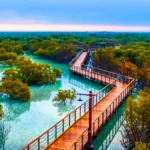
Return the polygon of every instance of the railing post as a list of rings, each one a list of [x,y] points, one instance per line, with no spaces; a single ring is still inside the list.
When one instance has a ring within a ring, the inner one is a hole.
[[[93,136],[95,133],[95,121],[93,124]]]
[[[57,125],[55,125],[55,140],[57,137]]]
[[[49,130],[47,133],[47,146],[49,143]]]
[[[76,111],[74,111],[74,122],[76,122]]]
[[[76,141],[74,145],[74,150],[76,150],[77,145],[76,147]]]
[[[84,146],[84,135],[82,133],[82,149]]]
[[[70,115],[72,114],[69,114],[69,128],[71,124],[71,123],[70,120],[71,122]]]
[[[96,105],[97,103],[97,93],[96,95]]]
[[[80,118],[81,116],[81,105],[80,107]]]
[[[38,140],[38,150],[40,150],[40,137]]]
[[[112,109],[111,108],[112,102],[110,105],[110,113],[109,113],[111,117],[112,114],[112,110],[111,112]]]
[[[100,117],[98,117],[98,129],[99,131],[100,121]]]
[[[106,122],[108,119],[108,110],[107,109],[109,108],[106,108]]]
[[[113,114],[115,110],[114,107],[114,102],[116,101],[113,101]]]
[[[64,131],[64,120],[63,118],[62,127],[63,133]]]
[[[102,114],[102,125],[104,125],[104,111]]]
[[[89,122],[88,135],[88,148],[93,149],[92,142],[92,99],[93,95],[91,90],[89,93]]]

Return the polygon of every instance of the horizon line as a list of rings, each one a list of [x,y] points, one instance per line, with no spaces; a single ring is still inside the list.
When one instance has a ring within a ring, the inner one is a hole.
[[[84,24],[80,25],[74,24],[0,24],[0,32],[14,32],[12,31],[19,32],[39,32],[50,32],[48,31],[55,32],[150,32],[150,26],[134,26],[110,25],[88,25]]]

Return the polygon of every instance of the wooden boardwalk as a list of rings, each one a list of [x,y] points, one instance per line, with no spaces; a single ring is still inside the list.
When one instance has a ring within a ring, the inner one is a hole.
[[[82,149],[82,147],[87,143],[88,137],[87,139],[88,133],[87,134],[88,128],[88,119],[89,115],[87,112],[83,117],[78,120],[75,124],[64,133],[56,140],[45,149],[48,150],[66,150],[75,149],[75,143],[78,142],[78,146],[76,146],[76,149]],[[128,86],[128,84],[126,83],[117,82],[117,86],[112,89],[110,93],[103,98],[92,110],[92,119],[93,125],[97,123],[95,121],[101,116],[102,119],[102,114],[104,115],[103,121],[103,125],[112,114],[124,98],[126,97],[128,93],[124,94],[118,101],[118,103],[114,103],[118,98]],[[84,75],[91,78],[98,80],[105,83],[109,83],[114,81],[115,79],[108,77],[105,76],[101,74],[95,73],[93,72],[89,73],[89,71],[81,69],[81,66],[85,59],[87,55],[87,52],[83,52],[77,60],[71,67],[70,70],[79,74]],[[94,130],[93,128],[93,136],[99,130],[102,125],[102,121],[97,127],[96,129],[96,125]],[[108,108],[112,105],[110,104],[114,104],[114,110],[109,110],[109,113],[106,113],[107,108]],[[86,133],[86,135],[82,144],[81,145],[80,137]]]
[[[105,84],[109,84],[109,83],[114,81],[114,78],[101,74],[97,72],[91,71],[86,70],[88,69],[83,69],[82,66],[83,63],[86,58],[88,53],[87,52],[83,52],[79,57],[77,61],[75,61],[75,62],[70,68],[71,71],[83,76],[89,77],[89,78],[100,81],[100,82]]]
[[[87,56],[87,52],[82,52],[70,67],[70,70],[75,73],[100,82],[107,84],[107,86],[96,94],[97,95],[93,98],[92,119],[92,134],[93,136],[97,134],[97,133],[110,117],[133,88],[134,79],[129,78],[125,77],[126,81],[127,82],[122,82],[118,80],[116,80],[115,75],[113,72],[111,76],[108,76],[104,74],[92,71],[86,71],[88,70],[82,68],[82,65],[84,61]],[[55,125],[49,129],[40,136],[34,140],[22,149],[23,150],[28,150],[32,149],[31,147],[34,143],[37,144],[38,149],[53,150],[80,150],[84,148],[88,140],[88,121],[89,113],[87,108],[88,102],[89,101],[87,101],[60,121]],[[51,143],[49,139],[49,134],[53,129],[55,133],[55,138],[54,138]],[[47,146],[45,147],[41,146],[41,141],[43,137],[47,137]],[[57,137],[57,132],[60,124],[62,129],[63,127],[61,134],[60,133]],[[69,126],[67,123],[67,128],[65,129],[66,122],[69,122]],[[74,118],[73,119],[73,123],[71,123],[71,118]],[[112,73],[108,72],[106,72],[110,75]],[[71,117],[71,115],[74,115],[74,117]],[[70,121],[65,121],[68,120]]]

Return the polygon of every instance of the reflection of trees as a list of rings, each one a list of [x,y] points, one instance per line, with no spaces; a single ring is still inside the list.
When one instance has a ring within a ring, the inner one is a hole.
[[[69,79],[69,83],[70,83],[86,91],[93,91],[94,93],[100,89],[100,88],[99,84],[94,83],[86,79],[82,78],[82,80],[80,79],[81,78],[76,75],[72,75],[74,74],[70,75]]]
[[[8,121],[11,120],[13,120],[22,114],[30,109],[30,102],[15,101],[11,100],[11,101],[7,99],[5,99],[2,103],[4,107],[3,106],[4,115],[4,119]]]
[[[49,100],[52,92],[55,91],[56,91],[62,87],[62,84],[60,80],[58,80],[53,84],[47,84],[40,86],[30,86],[31,98],[32,101],[36,101]]]
[[[10,131],[10,126],[6,127],[6,124],[4,122],[0,121],[0,148],[2,148],[4,150],[5,148],[6,141],[9,133]]]
[[[61,116],[65,114],[67,114],[76,108],[76,107],[70,104],[66,105],[65,105],[62,103],[53,103],[53,106],[58,108],[57,111],[58,111],[58,115]]]
[[[95,149],[104,150],[106,150],[115,136],[119,130],[122,124],[123,124],[124,118],[123,114],[124,108],[126,103],[125,102],[122,104],[123,105],[119,107],[114,115],[110,118],[108,122],[101,130],[98,134],[94,141],[93,142],[93,143],[95,147]]]
[[[4,119],[8,121],[11,120],[13,120],[25,112],[30,110],[30,102],[35,101],[49,100],[50,98],[51,92],[53,91],[57,91],[60,87],[61,89],[61,81],[58,80],[55,84],[51,84],[51,85],[49,84],[41,86],[31,86],[30,88],[31,94],[31,98],[29,102],[18,101],[14,100],[8,100],[8,98],[9,97],[5,96],[0,97],[2,98],[1,102],[3,106],[4,115]]]

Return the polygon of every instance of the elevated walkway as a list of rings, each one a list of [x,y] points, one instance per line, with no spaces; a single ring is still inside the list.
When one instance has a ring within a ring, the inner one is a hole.
[[[133,88],[134,84],[134,79],[111,72],[99,69],[93,68],[93,71],[88,71],[83,64],[87,56],[88,52],[81,52],[70,64],[70,71],[79,75],[84,76],[93,80],[106,84],[106,85],[102,90],[98,91],[92,101],[92,136],[96,135],[97,133],[119,106],[121,103],[128,95]],[[34,150],[32,149],[41,150],[41,149],[48,150],[79,150],[83,149],[86,145],[88,140],[88,123],[89,111],[88,109],[89,103],[88,99],[87,101],[72,112],[38,137],[21,150]]]

